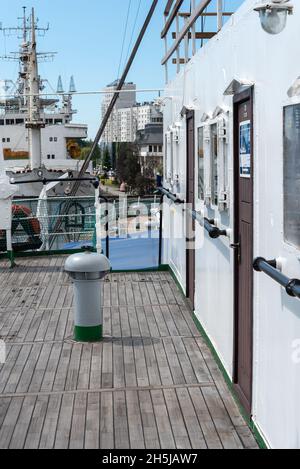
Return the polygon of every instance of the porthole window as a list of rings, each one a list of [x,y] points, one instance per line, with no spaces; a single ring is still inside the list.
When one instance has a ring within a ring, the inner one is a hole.
[[[300,249],[300,164],[300,104],[295,104],[284,108],[284,193],[284,233],[286,241]]]

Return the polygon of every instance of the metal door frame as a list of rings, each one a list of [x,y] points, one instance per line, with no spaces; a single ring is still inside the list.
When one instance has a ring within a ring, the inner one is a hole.
[[[194,169],[194,175],[195,173],[195,110],[187,110],[186,113],[186,156],[187,154],[186,161],[186,202],[188,202],[189,182],[189,169],[191,163]],[[191,281],[189,273],[190,269],[190,250],[186,249],[186,295],[188,299],[191,303],[192,309],[194,309],[195,301],[195,278],[196,274],[195,269],[195,250],[193,250],[194,275],[194,293],[192,301],[189,297],[190,283]],[[189,150],[188,122],[190,120],[192,120],[194,125],[194,151],[192,156],[190,159]],[[195,206],[195,176],[194,181],[193,194],[194,192],[193,209]],[[194,220],[192,224],[195,224]]]
[[[240,105],[244,102],[250,100],[251,110],[251,157],[252,179],[252,226],[253,230],[252,239],[252,254],[254,250],[254,183],[255,177],[254,154],[254,87],[252,86],[234,96],[233,101],[233,114],[234,166],[234,173],[234,242],[238,244],[239,218],[240,207],[239,200],[239,184],[240,172],[239,149],[239,115],[238,110]],[[250,403],[238,385],[238,375],[239,335],[239,313],[238,309],[239,295],[239,269],[238,254],[235,249],[234,262],[234,282],[233,286],[234,310],[234,338],[233,371],[233,378],[234,388],[244,408],[249,416],[251,416],[252,408],[253,389],[251,390]],[[253,335],[253,327],[254,319],[253,314],[254,296],[254,276],[252,269],[251,284],[252,293],[251,304],[251,336],[250,340],[251,344],[251,365],[250,376],[252,389],[253,387]]]

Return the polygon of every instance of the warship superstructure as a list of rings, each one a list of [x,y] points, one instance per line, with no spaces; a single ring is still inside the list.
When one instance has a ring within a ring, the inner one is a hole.
[[[16,82],[4,79],[0,83],[0,168],[19,182],[28,179],[58,178],[66,174],[76,177],[80,169],[82,163],[80,159],[80,140],[86,138],[88,130],[87,125],[72,122],[76,112],[73,108],[72,98],[76,90],[73,76],[71,77],[69,91],[64,91],[61,77],[59,77],[57,89],[47,93],[51,86],[47,79],[43,79],[39,74],[38,67],[40,62],[53,58],[54,53],[42,53],[37,51],[37,36],[40,32],[44,33],[48,28],[40,28],[33,9],[28,19],[24,8],[21,26],[10,28],[5,28],[0,25],[0,29],[6,36],[16,32],[21,38],[21,43],[19,51],[2,57],[3,60],[14,60],[18,63],[19,71]],[[42,185],[21,184],[20,189],[20,195],[32,196],[40,194]],[[65,183],[60,190],[65,191]],[[59,192],[60,185],[54,189]]]

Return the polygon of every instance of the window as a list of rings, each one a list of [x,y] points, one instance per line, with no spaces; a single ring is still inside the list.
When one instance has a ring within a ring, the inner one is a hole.
[[[53,142],[53,137],[50,137],[49,140],[51,142]]]
[[[14,125],[14,119],[6,119],[6,125]]]
[[[211,127],[211,188],[212,204],[214,205],[218,205],[218,193],[219,189],[218,172],[218,135],[217,124],[212,124]]]
[[[4,126],[2,125],[4,125],[4,120],[2,119],[0,119],[0,125]]]
[[[219,174],[218,186],[219,192],[219,198],[218,202],[219,210],[222,211],[228,210],[229,206],[229,195],[228,156],[228,136],[229,114],[227,113],[222,116],[218,121],[218,140]]]
[[[284,107],[284,228],[285,240],[300,249],[300,163],[300,104]]]
[[[153,152],[153,148],[151,144],[149,147],[149,152],[152,153]]]
[[[4,138],[2,138],[2,143],[5,143],[6,139]]]
[[[52,154],[52,159],[55,159],[55,155]]]
[[[200,200],[204,200],[204,127],[200,127],[198,130],[198,197]]]
[[[50,160],[51,157],[49,153],[47,156],[48,161],[49,160]]]
[[[168,153],[168,137],[166,133],[165,136],[164,150],[163,159],[163,173],[164,177],[167,171],[167,167]]]
[[[54,142],[57,142],[58,141],[57,137],[54,137]]]
[[[24,119],[16,119],[16,124],[24,124]]]
[[[11,138],[7,138],[6,142],[7,140],[7,143],[10,143],[11,140],[9,139]]]

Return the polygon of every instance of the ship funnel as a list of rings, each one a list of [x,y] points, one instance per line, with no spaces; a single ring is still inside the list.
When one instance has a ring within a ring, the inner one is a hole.
[[[72,93],[76,93],[76,88],[74,78],[75,77],[71,76],[70,83],[69,92]]]
[[[57,89],[57,93],[63,93],[64,91],[62,81],[62,79],[60,75],[58,79]]]

